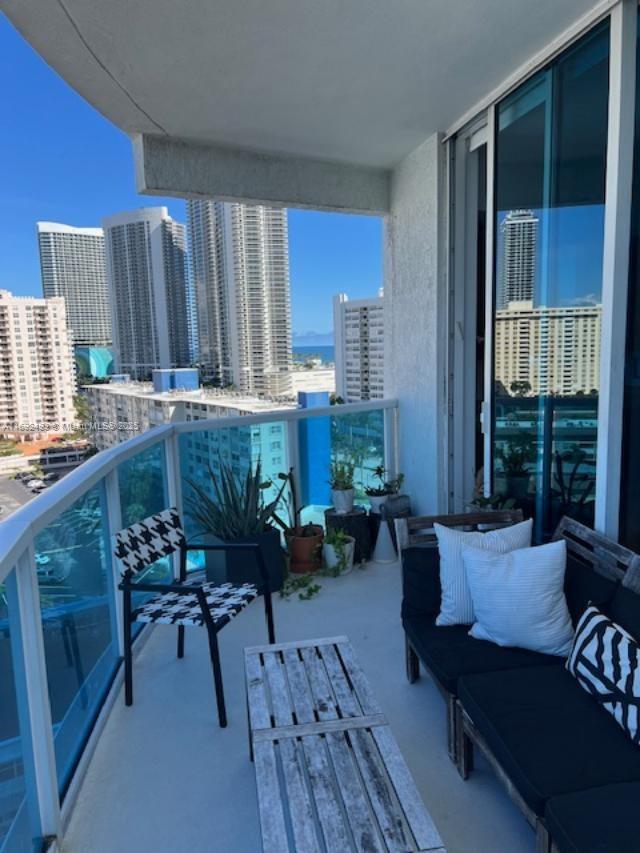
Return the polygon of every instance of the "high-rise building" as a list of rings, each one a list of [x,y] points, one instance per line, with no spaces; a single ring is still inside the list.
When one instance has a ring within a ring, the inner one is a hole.
[[[67,328],[65,302],[62,297],[47,298],[17,297],[5,290],[0,290],[0,434],[19,440],[42,437],[51,433],[63,433],[72,430],[68,426],[75,421],[73,398],[76,386],[71,336]]]
[[[45,298],[54,297],[64,297],[68,325],[73,337],[74,345],[86,347],[109,347],[112,341],[111,315],[109,305],[105,263],[104,235],[102,228],[79,228],[55,222],[38,222],[37,226],[43,294]]]
[[[170,217],[166,207],[151,207],[114,215],[103,220],[106,245],[106,267],[112,314],[114,352],[117,371],[128,373],[136,379],[146,379],[154,368],[186,367],[190,362],[185,245],[185,227]]]
[[[384,297],[381,289],[378,296],[364,299],[350,300],[345,293],[334,296],[334,336],[336,383],[336,394],[346,402],[356,402],[361,400],[380,399],[384,397]]]
[[[281,395],[291,393],[290,371],[292,367],[287,215],[286,210],[267,206],[192,200],[188,202],[189,247],[197,308],[199,363],[204,377],[222,385],[233,385],[244,393],[263,395]]]
[[[507,214],[501,226],[502,238],[502,266],[500,280],[499,307],[504,309],[510,302],[533,301],[535,292],[536,258],[539,218],[530,210],[514,210]]]
[[[554,394],[562,396],[585,395],[599,392],[601,320],[602,308],[600,304],[580,306],[535,307],[531,301],[510,302],[507,308],[496,310],[495,327],[495,380],[502,385],[507,394],[534,396]]]

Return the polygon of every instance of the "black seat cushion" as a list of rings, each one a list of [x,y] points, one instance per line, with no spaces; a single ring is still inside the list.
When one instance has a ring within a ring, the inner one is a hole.
[[[413,546],[402,550],[403,590],[402,615],[408,617],[431,617],[435,619],[440,610],[441,600],[441,588],[439,572],[440,564],[438,551],[436,547],[430,546]]]
[[[423,618],[405,618],[403,621],[406,632],[415,651],[433,675],[448,692],[457,694],[457,682],[460,677],[469,674],[490,672],[521,667],[536,667],[548,665],[563,666],[563,661],[557,657],[516,648],[502,647],[487,641],[475,639],[469,636],[469,626],[458,626],[440,627],[435,625],[434,621]]]
[[[525,801],[541,817],[546,801],[556,795],[614,783],[640,781],[640,749],[633,745],[613,718],[607,714],[562,666],[545,666],[462,677],[458,683],[458,694],[464,708],[493,753]]]
[[[554,798],[548,802],[545,814],[545,822],[560,853],[637,853],[640,848],[640,838],[638,828],[638,808],[640,804],[640,783],[627,783],[591,789]]]
[[[613,597],[619,586],[618,582],[602,575],[589,566],[581,562],[569,552],[567,558],[564,589],[568,607],[574,627],[590,603],[602,609]]]

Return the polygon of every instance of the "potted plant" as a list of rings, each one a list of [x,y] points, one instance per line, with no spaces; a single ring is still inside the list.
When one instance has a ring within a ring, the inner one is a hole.
[[[330,470],[330,478],[329,482],[332,490],[332,501],[337,514],[345,514],[349,512],[353,509],[354,497],[354,475],[355,465],[353,461],[349,460],[334,459],[331,463]]]
[[[326,536],[322,548],[323,559],[326,571],[330,575],[334,577],[350,572],[353,567],[355,547],[355,539],[341,530],[330,530]]]
[[[496,450],[496,457],[501,463],[505,486],[505,496],[512,498],[517,501],[524,499],[529,491],[531,476],[530,465],[536,461],[536,453],[534,444],[529,436],[523,434],[511,436],[503,440],[502,444]]]
[[[404,481],[404,474],[399,474],[393,478],[387,479],[388,471],[382,466],[377,466],[373,471],[374,478],[378,481],[378,485],[370,485],[365,488],[365,494],[369,497],[372,513],[379,514],[380,508],[385,502],[390,495],[398,494]]]
[[[321,566],[322,543],[324,534],[322,526],[310,523],[301,524],[301,514],[303,509],[298,500],[296,482],[292,468],[286,473],[280,473],[278,477],[282,482],[280,493],[280,501],[284,503],[288,518],[286,523],[278,514],[274,514],[274,520],[283,530],[289,556],[289,571],[296,574],[303,574],[318,571]]]
[[[279,532],[274,525],[276,508],[281,498],[282,488],[273,500],[266,502],[263,493],[273,484],[262,480],[262,467],[259,459],[254,470],[249,469],[243,479],[236,475],[228,464],[221,459],[219,476],[209,468],[213,490],[213,496],[200,484],[192,480],[187,480],[194,494],[187,499],[189,511],[201,534],[218,542],[237,543],[258,543],[261,547],[269,575],[271,591],[280,590],[284,580],[284,563]],[[214,581],[250,582],[261,588],[261,578],[257,562],[248,563],[251,559],[246,553],[236,552],[223,553],[205,551],[205,559],[207,578]]]

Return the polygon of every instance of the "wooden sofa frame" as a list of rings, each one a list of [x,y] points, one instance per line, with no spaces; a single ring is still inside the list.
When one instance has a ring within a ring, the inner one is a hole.
[[[552,537],[553,541],[566,540],[568,553],[584,565],[611,579],[623,582],[625,586],[640,594],[640,558],[637,554],[570,518],[562,517]],[[457,739],[456,750],[458,770],[465,780],[473,768],[474,747],[481,751],[504,785],[510,797],[522,812],[536,833],[536,853],[552,853],[557,850],[543,821],[524,801],[460,702],[456,700],[454,714],[455,718],[454,727]]]
[[[514,510],[481,511],[458,514],[450,514],[431,516],[400,518],[395,520],[395,526],[399,552],[408,547],[419,545],[423,547],[437,549],[437,539],[434,528],[435,523],[465,531],[476,531],[503,528],[522,521],[523,517],[521,509]],[[460,739],[457,732],[458,716],[456,710],[456,696],[444,688],[420,659],[405,632],[405,662],[408,681],[413,684],[419,677],[421,664],[429,673],[445,699],[447,710],[447,740],[449,756],[454,763],[458,764],[458,747]]]

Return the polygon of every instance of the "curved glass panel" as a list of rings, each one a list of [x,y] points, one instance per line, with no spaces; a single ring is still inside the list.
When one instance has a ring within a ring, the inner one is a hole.
[[[26,707],[19,704],[16,676],[21,669],[20,663],[17,657],[20,640],[20,629],[16,622],[17,616],[15,575],[11,572],[4,585],[0,583],[0,850],[31,852],[38,847],[33,828],[35,821],[28,808],[26,776],[32,767],[28,754],[28,743],[26,735],[28,727]],[[33,789],[33,779],[29,788]]]
[[[104,483],[100,482],[49,525],[35,538],[36,570],[39,585],[49,692],[51,705],[58,776],[61,793],[65,789],[112,679],[118,660],[113,582],[106,517]]]
[[[117,469],[121,508],[122,526],[127,527],[169,507],[166,479],[165,450],[164,443],[161,441],[120,464]],[[163,558],[150,566],[137,578],[141,582],[157,583],[170,582],[173,578],[173,567],[169,558]],[[132,599],[133,607],[139,606],[153,593],[136,593]],[[133,632],[136,636],[142,629],[142,623],[134,623]]]

